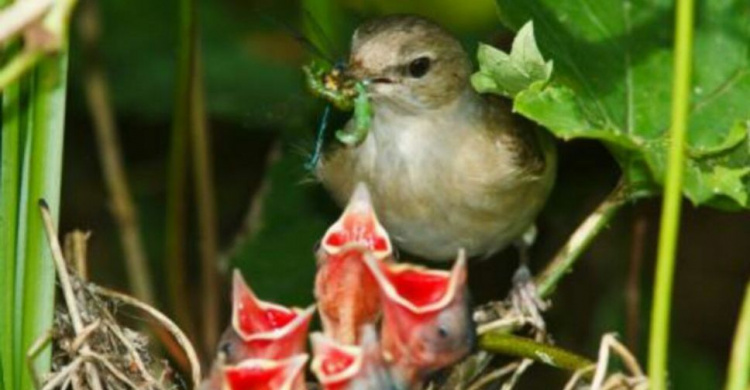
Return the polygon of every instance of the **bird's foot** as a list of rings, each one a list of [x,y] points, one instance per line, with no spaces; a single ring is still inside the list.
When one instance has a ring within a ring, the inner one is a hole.
[[[550,303],[541,299],[535,283],[527,266],[523,263],[515,273],[513,277],[513,287],[507,299],[512,311],[538,331],[542,333],[546,332],[546,325],[542,313],[550,307]]]

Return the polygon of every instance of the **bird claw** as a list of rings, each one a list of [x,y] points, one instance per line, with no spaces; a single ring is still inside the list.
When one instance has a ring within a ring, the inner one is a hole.
[[[536,285],[527,266],[522,264],[515,273],[513,277],[513,287],[509,295],[508,300],[512,311],[522,318],[523,318],[525,323],[529,324],[538,331],[544,333],[546,330],[546,324],[543,318],[542,313],[550,307],[550,303],[541,299]]]

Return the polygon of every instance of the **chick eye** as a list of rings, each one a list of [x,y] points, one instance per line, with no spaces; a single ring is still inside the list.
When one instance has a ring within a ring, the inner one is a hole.
[[[444,327],[440,326],[439,328],[438,326],[438,335],[442,338],[444,339],[448,337],[449,335],[449,334],[448,330]]]
[[[431,65],[431,61],[429,57],[419,57],[409,63],[408,70],[410,75],[415,78],[420,78],[424,76],[429,70]]]

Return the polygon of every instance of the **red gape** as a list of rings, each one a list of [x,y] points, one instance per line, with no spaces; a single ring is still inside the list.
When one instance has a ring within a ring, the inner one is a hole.
[[[387,368],[384,363],[376,332],[373,325],[368,325],[362,331],[362,341],[359,346],[343,345],[320,333],[313,333],[311,337],[314,357],[311,365],[311,369],[321,385],[323,390],[383,390],[399,388],[393,384]]]
[[[303,373],[303,369],[308,359],[308,355],[303,354],[284,360],[252,359],[245,360],[234,366],[224,366],[221,370],[224,380],[222,390],[305,390],[306,386]]]
[[[320,247],[316,254],[319,269],[316,276],[315,291],[324,328],[326,334],[341,343],[355,345],[360,341],[358,333],[362,326],[375,321],[380,313],[378,286],[364,264],[364,254],[369,253],[379,262],[389,259],[393,253],[388,235],[378,221],[373,209],[369,193],[365,185],[360,183],[355,190],[347,206],[339,220],[330,227],[322,239]]]
[[[451,272],[434,270],[404,264],[388,264],[380,262],[371,257],[366,257],[366,263],[379,284],[384,314],[381,336],[382,348],[385,359],[392,367],[393,375],[401,382],[414,386],[432,372],[455,363],[468,354],[474,344],[475,330],[468,303],[467,278],[465,253],[461,251]]]
[[[233,283],[233,297],[232,324],[222,337],[220,344],[220,349],[225,355],[226,363],[231,364],[250,358],[277,359],[285,359],[304,352],[306,338],[310,321],[315,309],[314,305],[306,309],[290,308],[259,300],[244,280],[239,272],[235,271]]]

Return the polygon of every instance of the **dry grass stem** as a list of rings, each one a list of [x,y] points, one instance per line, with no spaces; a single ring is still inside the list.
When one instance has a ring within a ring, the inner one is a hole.
[[[191,361],[192,378],[196,387],[201,376],[195,352],[181,331],[163,315],[148,305],[126,295],[103,289],[82,279],[74,272],[70,271],[63,255],[49,211],[44,202],[40,202],[42,216],[63,297],[56,311],[53,329],[35,343],[27,354],[30,367],[37,353],[52,344],[53,352],[51,373],[42,378],[32,371],[37,388],[48,389],[57,388],[90,389],[170,389],[178,387],[172,371],[150,352],[147,338],[135,331],[120,324],[114,314],[123,303],[145,312],[173,335]],[[85,233],[68,237],[67,252],[79,261],[75,263],[80,267],[85,259]]]

